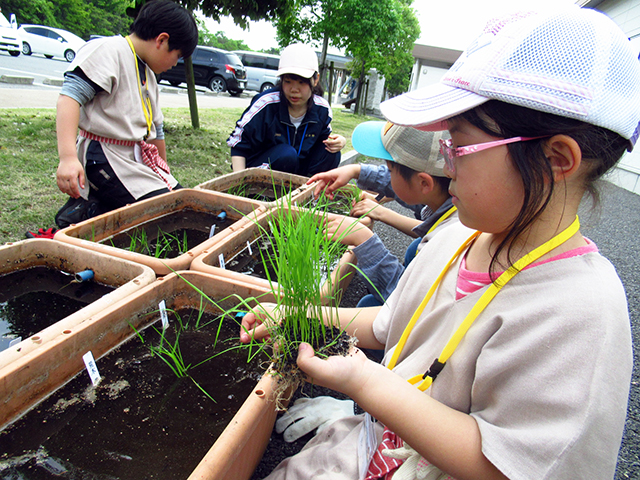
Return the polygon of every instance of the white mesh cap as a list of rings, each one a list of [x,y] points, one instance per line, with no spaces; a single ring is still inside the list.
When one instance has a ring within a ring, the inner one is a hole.
[[[470,45],[438,84],[410,92],[382,103],[381,109],[386,118],[397,124],[424,127],[461,113],[492,99],[579,120],[609,129],[634,143],[637,138],[640,119],[640,64],[627,38],[615,23],[602,13],[569,5],[551,13],[522,12],[489,21],[480,36]]]

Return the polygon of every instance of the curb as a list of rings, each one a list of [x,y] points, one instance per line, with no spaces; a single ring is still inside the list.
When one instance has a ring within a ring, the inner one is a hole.
[[[45,78],[42,83],[45,85],[60,86],[60,88],[63,84],[64,79],[56,78]]]
[[[341,160],[339,166],[347,165],[355,163],[362,155],[356,151],[352,150],[348,152],[341,156]]]
[[[0,78],[0,82],[2,83],[17,84],[32,85],[34,81],[34,77],[24,77],[8,75],[2,75]]]

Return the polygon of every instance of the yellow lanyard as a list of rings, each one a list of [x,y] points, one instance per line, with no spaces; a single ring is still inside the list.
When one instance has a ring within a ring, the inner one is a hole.
[[[141,87],[141,82],[138,64],[138,58],[133,44],[129,36],[125,36],[132,51],[134,56],[134,60],[136,71],[136,76],[138,88],[142,104],[142,106],[147,126],[147,133],[144,138],[145,141],[150,134],[151,128],[153,115],[151,103],[148,92],[148,78],[145,84],[145,92],[147,93],[146,98],[143,95]]]
[[[522,257],[498,277],[496,281],[490,284],[488,288],[471,310],[449,340],[439,356],[424,375],[417,375],[407,380],[413,385],[419,382],[418,389],[424,391],[430,387],[433,381],[441,370],[475,320],[505,284],[509,282],[516,274],[541,257],[565,242],[579,231],[580,224],[577,216],[571,225],[548,241]],[[441,272],[414,313],[406,327],[396,347],[388,365],[389,370],[394,368],[410,334],[420,316],[450,267],[468,247],[482,232],[474,232],[457,251]]]
[[[428,231],[426,235],[428,235],[434,231],[439,225],[456,211],[457,211],[457,207],[456,206],[452,206],[451,208],[440,217]],[[417,255],[417,250],[416,253]]]

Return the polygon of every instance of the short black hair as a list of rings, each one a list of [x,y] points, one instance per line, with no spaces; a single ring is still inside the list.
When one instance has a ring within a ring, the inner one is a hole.
[[[169,33],[169,50],[180,50],[183,57],[191,56],[198,42],[198,29],[194,18],[191,12],[171,0],[150,0],[142,7],[129,31],[143,40],[153,39],[162,33]]]
[[[406,182],[410,182],[413,176],[419,173],[423,173],[401,164],[397,163],[393,161],[387,161],[387,165],[389,169],[397,172]],[[451,179],[447,177],[442,176],[430,175],[434,181],[435,185],[442,192],[448,193],[449,184]]]

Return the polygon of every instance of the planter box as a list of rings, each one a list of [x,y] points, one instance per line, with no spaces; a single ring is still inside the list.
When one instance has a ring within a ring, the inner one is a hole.
[[[47,239],[32,239],[3,245],[0,249],[0,275],[4,275],[27,270],[36,267],[44,267],[69,274],[73,274],[89,269],[93,271],[95,282],[114,288],[114,290],[54,324],[10,347],[0,353],[0,369],[28,355],[34,350],[44,347],[48,342],[66,335],[65,332],[78,326],[94,315],[141,289],[155,280],[155,273],[148,267],[71,245]]]
[[[196,189],[211,190],[231,195],[239,195],[239,190],[255,193],[266,189],[264,196],[270,197],[259,200],[266,205],[273,205],[279,197],[281,202],[289,202],[274,192],[274,187],[285,192],[290,192],[290,203],[294,205],[303,203],[312,198],[314,185],[305,185],[310,178],[289,173],[260,168],[249,168],[244,170],[223,175],[203,183],[195,187]]]
[[[199,308],[201,296],[186,280],[217,301],[233,293],[246,298],[266,293],[254,285],[213,278],[200,272],[184,271],[160,279],[137,292],[124,301],[112,306],[43,347],[22,360],[19,364],[0,371],[0,399],[3,405],[1,422],[4,426],[21,415],[80,372],[85,377],[78,377],[87,388],[84,394],[95,390],[84,370],[82,355],[91,350],[100,370],[100,357],[135,335],[131,327],[141,329],[159,319],[158,303],[164,299],[168,309]],[[240,480],[249,479],[260,459],[270,437],[276,415],[275,406],[272,401],[274,384],[271,375],[264,375],[238,410],[189,478],[215,480],[226,479]],[[178,438],[170,440],[176,445],[201,443],[203,438]],[[172,447],[164,451],[164,462],[170,464],[180,463],[182,458],[172,458]],[[117,452],[118,461],[135,462],[135,455],[128,456],[126,451]],[[170,412],[165,412],[157,418],[149,418],[148,425],[159,421]],[[127,410],[111,412],[117,417],[127,416]],[[87,434],[86,443],[90,445],[98,440]],[[213,393],[220,400],[227,395],[223,391]],[[74,416],[69,411],[63,421],[72,421]],[[145,451],[136,452],[137,458],[145,457]],[[106,452],[102,451],[89,455],[100,456]],[[140,430],[141,440],[146,433]],[[69,399],[58,400],[57,405]],[[129,463],[131,471],[136,466]],[[100,436],[100,429],[93,434]],[[236,305],[234,301],[225,306]],[[16,438],[10,433],[8,439]],[[27,426],[29,417],[24,417]],[[265,301],[274,300],[267,296]]]
[[[225,264],[244,251],[264,234],[263,229],[268,229],[269,222],[277,218],[277,210],[273,209],[261,215],[255,220],[229,236],[222,242],[208,249],[199,256],[195,258],[191,265],[191,270],[199,271],[239,281],[250,282],[266,289],[270,289],[270,282],[265,278],[248,275],[226,268],[221,268],[220,255],[224,260]],[[342,292],[346,289],[352,279],[355,270],[351,264],[355,259],[355,255],[348,250],[342,257],[336,267],[331,274],[331,281],[327,281],[323,286],[323,305],[339,304]]]
[[[180,189],[175,191],[132,204],[87,220],[76,225],[72,225],[57,232],[54,238],[57,240],[146,265],[150,267],[159,275],[165,275],[173,271],[189,269],[192,259],[250,221],[246,216],[264,211],[265,207],[260,202],[194,189]],[[184,212],[195,212],[206,215],[213,215],[225,210],[228,219],[236,222],[218,233],[174,258],[160,258],[112,246],[101,242],[108,242],[117,235],[145,228],[169,215]]]

